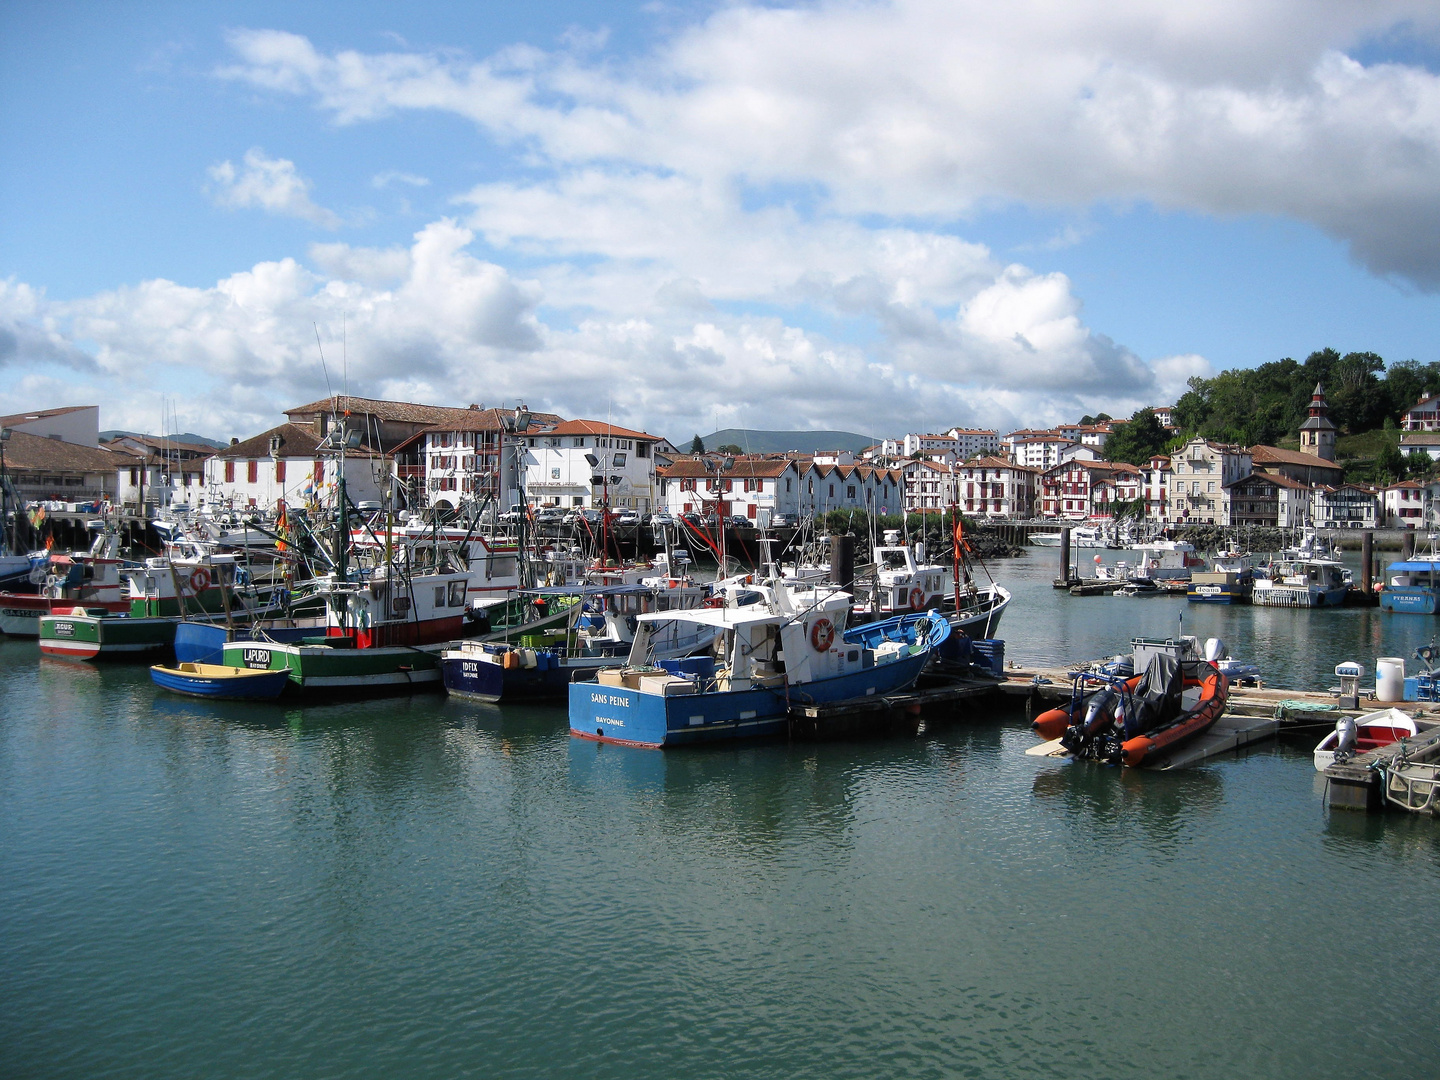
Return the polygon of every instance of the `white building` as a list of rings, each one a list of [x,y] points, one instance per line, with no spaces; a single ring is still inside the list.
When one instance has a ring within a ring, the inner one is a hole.
[[[1414,528],[1429,528],[1432,520],[1432,508],[1434,504],[1434,490],[1439,484],[1424,484],[1411,480],[1388,486],[1381,491],[1381,506],[1383,517],[1383,524],[1389,527]]]
[[[1053,433],[1032,435],[1016,439],[1012,442],[1010,456],[1018,464],[1043,472],[1066,460],[1066,452],[1081,447],[1079,441]]]
[[[1335,486],[1317,485],[1312,491],[1312,521],[1319,528],[1349,528],[1360,529],[1377,527],[1380,510],[1380,500],[1375,490],[1363,485],[1348,483]]]
[[[897,456],[912,457],[918,454],[934,458],[948,464],[984,454],[994,454],[1000,452],[1000,438],[996,431],[988,429],[968,429],[956,427],[938,434],[908,434],[899,443]],[[888,440],[882,447],[890,446]]]
[[[1236,446],[1214,443],[1197,436],[1189,441],[1171,457],[1169,521],[1178,522],[1225,524],[1228,518],[1226,499],[1226,486],[1252,472],[1252,459],[1249,451]]]
[[[1440,430],[1411,430],[1400,433],[1400,451],[1407,455],[1416,450],[1426,453],[1433,460],[1440,460]]]
[[[661,504],[659,480],[656,469],[655,450],[667,451],[670,444],[660,437],[595,420],[573,420],[560,422],[528,440],[531,446],[527,460],[526,495],[531,506],[600,507],[608,499],[611,508],[632,508],[643,514]]]
[[[50,409],[34,410],[0,417],[0,426],[14,431],[92,448],[99,446],[99,406],[73,406]]]
[[[319,450],[320,441],[312,426],[287,423],[242,442],[237,440],[205,461],[205,491],[196,504],[214,509],[224,508],[270,510],[282,499],[291,505],[333,498],[339,475],[338,459]],[[389,460],[362,444],[346,451],[345,472],[347,496],[352,502],[379,501],[390,477]]]
[[[671,514],[716,512],[727,515],[741,515],[755,521],[761,509],[768,509],[772,515],[780,514],[793,521],[802,515],[802,495],[804,478],[813,472],[809,460],[778,457],[736,458],[730,470],[707,470],[704,458],[686,457],[658,469],[659,481],[663,488],[663,505]],[[723,459],[712,456],[708,460],[718,466]]]
[[[1151,458],[1147,466],[1142,467],[1142,494],[1146,501],[1146,520],[1162,522],[1167,520],[1167,516],[1171,479],[1171,460],[1169,456],[1157,455]]]
[[[939,512],[956,502],[956,482],[950,465],[923,458],[904,461],[897,469],[903,478],[904,492],[904,506],[907,513]]]
[[[999,455],[1001,448],[999,433],[992,429],[965,429],[956,427],[949,430],[948,434],[954,439],[956,459],[962,461],[985,455]]]
[[[1434,394],[1426,393],[1402,415],[1400,426],[1403,431],[1440,431],[1440,397]]]
[[[1038,474],[1035,470],[995,456],[980,456],[966,461],[955,469],[958,501],[965,513],[995,518],[1027,518],[1034,516]]]

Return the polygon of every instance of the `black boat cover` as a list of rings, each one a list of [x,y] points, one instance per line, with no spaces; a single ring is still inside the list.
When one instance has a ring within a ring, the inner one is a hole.
[[[1145,734],[1169,723],[1180,715],[1183,684],[1182,664],[1174,657],[1161,652],[1153,656],[1132,697],[1133,706],[1128,709],[1125,718],[1124,731],[1126,739]]]

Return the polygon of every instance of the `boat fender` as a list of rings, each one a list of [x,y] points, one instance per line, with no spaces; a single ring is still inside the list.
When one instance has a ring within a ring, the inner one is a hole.
[[[911,590],[909,596],[910,606],[914,609],[918,609],[922,608],[925,598],[925,592],[917,586]]]

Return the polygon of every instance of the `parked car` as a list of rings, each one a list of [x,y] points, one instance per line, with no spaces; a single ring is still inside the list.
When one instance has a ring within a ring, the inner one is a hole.
[[[623,508],[613,513],[613,520],[616,524],[625,525],[635,525],[640,523],[640,516],[635,510],[627,508]]]
[[[770,519],[770,525],[775,528],[790,527],[795,523],[790,516],[779,513],[772,513]]]
[[[551,525],[558,524],[563,521],[565,514],[564,510],[557,506],[542,507],[536,512],[534,520],[539,525]]]
[[[518,505],[513,505],[507,511],[499,515],[498,522],[509,524],[513,524],[519,522],[524,515],[524,511],[522,507]]]
[[[648,524],[652,526],[670,526],[675,524],[675,517],[666,511],[657,511],[649,516]]]
[[[733,529],[747,529],[754,528],[754,522],[744,515],[732,515],[727,518],[727,526]]]

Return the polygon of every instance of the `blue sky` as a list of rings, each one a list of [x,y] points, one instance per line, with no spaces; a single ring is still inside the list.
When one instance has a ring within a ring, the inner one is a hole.
[[[1440,84],[1434,4],[1254,3],[1104,5],[910,0],[891,4],[731,5],[389,5],[13,3],[0,10],[0,372],[0,411],[100,401],[106,426],[152,427],[164,395],[190,430],[242,437],[275,423],[281,409],[324,393],[313,338],[348,354],[352,391],[445,403],[525,401],[571,415],[604,414],[678,438],[708,426],[845,427],[887,434],[957,423],[1009,428],[1171,400],[1188,377],[1326,347],[1373,350],[1390,360],[1440,360]]]

